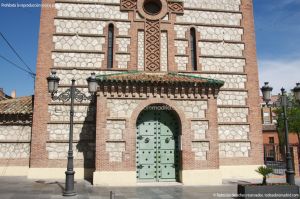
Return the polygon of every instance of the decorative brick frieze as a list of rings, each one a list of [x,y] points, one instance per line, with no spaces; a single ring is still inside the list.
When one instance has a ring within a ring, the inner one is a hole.
[[[169,1],[168,4],[169,11],[170,11],[177,14],[183,14],[184,12],[183,2],[177,1]]]
[[[121,10],[132,10],[136,8],[137,6],[137,0],[120,0],[121,6],[120,5]]]
[[[249,137],[250,130],[249,125],[219,125],[218,129],[219,133],[219,139],[222,140],[247,140]]]
[[[220,158],[230,158],[245,157],[249,157],[250,154],[249,153],[251,149],[251,147],[250,142],[226,142],[224,143],[220,143],[219,146],[220,154]]]
[[[160,22],[158,21],[153,21],[147,20],[145,23],[145,43],[146,41],[145,48],[145,67],[147,71],[155,72],[160,70]]]

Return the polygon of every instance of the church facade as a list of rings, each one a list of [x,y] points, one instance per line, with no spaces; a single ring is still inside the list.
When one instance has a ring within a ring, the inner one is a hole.
[[[92,178],[94,185],[132,185],[145,182],[177,182],[189,185],[204,185],[221,184],[223,179],[232,178],[256,178],[255,170],[263,161],[261,119],[259,104],[258,76],[256,56],[252,0],[84,0],[43,0],[43,4],[54,4],[56,9],[43,8],[41,15],[39,43],[31,147],[28,159],[30,163],[27,174],[31,178],[63,178],[66,165],[69,133],[69,116],[70,104],[52,100],[47,91],[47,77],[53,69],[60,79],[58,94],[70,87],[72,77],[76,80],[76,88],[88,95],[86,79],[92,72],[96,73],[99,89],[91,102],[87,100],[75,104],[74,129],[74,165],[77,178]]]

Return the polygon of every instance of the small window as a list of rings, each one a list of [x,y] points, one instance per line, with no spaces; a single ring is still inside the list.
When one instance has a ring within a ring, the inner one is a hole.
[[[269,144],[274,144],[274,137],[269,137]]]
[[[113,50],[114,44],[114,26],[113,24],[109,24],[108,31],[108,41],[107,58],[107,68],[111,69],[112,67],[113,69],[113,52],[114,48]]]
[[[195,28],[191,28],[190,31],[190,41],[191,57],[191,63],[192,69],[193,71],[197,71],[197,45],[196,36],[196,32]]]
[[[152,15],[156,15],[159,14],[162,8],[162,4],[160,0],[145,0],[143,7],[144,7],[144,11],[148,14]]]

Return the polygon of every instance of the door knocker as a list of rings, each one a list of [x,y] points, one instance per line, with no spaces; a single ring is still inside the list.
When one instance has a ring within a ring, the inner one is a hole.
[[[150,139],[148,138],[146,138],[144,142],[147,143],[149,143]]]
[[[168,139],[167,137],[165,140],[165,143],[169,143],[170,141],[169,137]]]

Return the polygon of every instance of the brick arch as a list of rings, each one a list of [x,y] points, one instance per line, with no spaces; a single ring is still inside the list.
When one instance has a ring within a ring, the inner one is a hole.
[[[168,99],[162,98],[150,98],[152,99],[148,99],[140,103],[137,108],[135,108],[130,118],[130,128],[136,128],[136,122],[141,112],[147,107],[151,105],[158,104],[167,105],[171,107],[178,116],[178,118],[181,123],[181,134],[182,136],[187,133],[188,133],[189,125],[189,121],[186,119],[185,114],[182,110],[180,110],[174,102]]]
[[[182,171],[184,168],[184,163],[182,160],[186,159],[186,155],[181,152],[184,150],[190,150],[191,148],[191,143],[188,139],[190,134],[190,125],[191,125],[189,121],[186,117],[184,112],[178,108],[175,102],[169,99],[163,98],[149,98],[151,99],[144,100],[134,109],[129,120],[129,127],[130,131],[129,134],[130,136],[128,137],[130,141],[129,144],[130,144],[129,148],[132,149],[130,157],[131,161],[132,169],[136,171],[136,134],[137,136],[136,129],[136,123],[138,118],[140,114],[146,107],[157,104],[162,105],[166,105],[171,107],[177,116],[180,123],[181,130],[180,131],[180,136],[179,145],[181,145],[179,152],[180,157],[179,162],[180,167],[179,168],[179,177],[178,182],[182,182]]]

